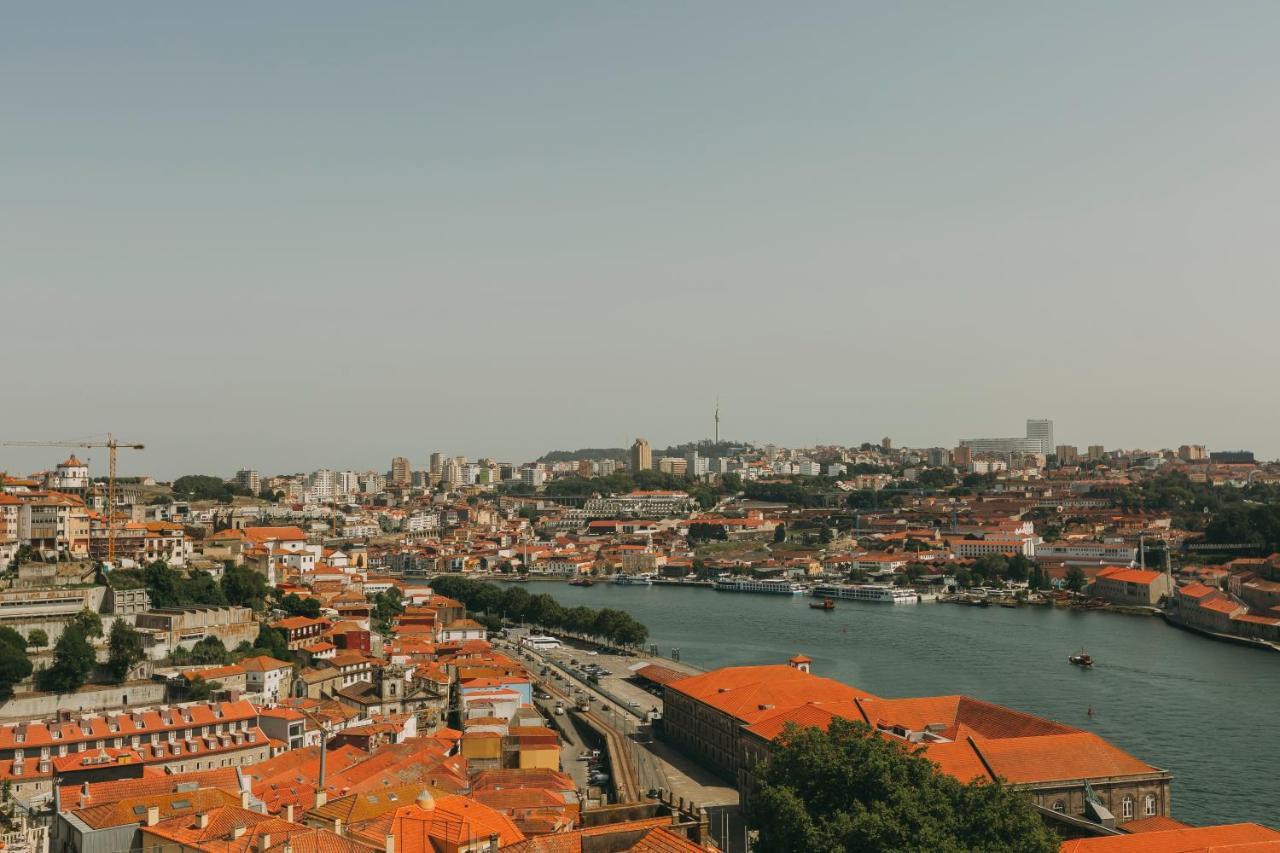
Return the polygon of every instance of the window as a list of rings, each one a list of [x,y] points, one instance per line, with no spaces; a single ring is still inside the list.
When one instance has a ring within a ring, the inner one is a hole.
[[[1052,806],[1052,810],[1057,813],[1065,813],[1066,809],[1066,803],[1062,800],[1056,800]]]
[[[1125,796],[1122,801],[1121,810],[1123,820],[1124,819],[1131,819],[1134,815],[1134,802],[1133,798],[1129,796]]]
[[[1156,816],[1157,812],[1157,800],[1154,794],[1147,794],[1144,800],[1144,812],[1145,816]]]

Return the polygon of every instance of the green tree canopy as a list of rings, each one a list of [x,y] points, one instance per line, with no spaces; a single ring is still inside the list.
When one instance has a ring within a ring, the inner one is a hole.
[[[162,561],[154,561],[143,570],[143,577],[153,608],[179,607],[195,605],[224,605],[228,603],[223,591],[209,573],[193,569],[187,576],[169,567]]]
[[[1078,566],[1070,566],[1065,573],[1065,584],[1068,589],[1074,592],[1079,592],[1087,584],[1087,578],[1084,571]]]
[[[310,597],[304,598],[292,593],[281,599],[280,606],[289,616],[301,616],[311,618],[318,618],[320,614],[320,604],[318,600]]]
[[[37,628],[30,631],[27,637],[27,646],[30,648],[42,648],[48,645],[49,641],[47,633],[42,629]]]
[[[107,667],[113,679],[118,683],[125,680],[129,672],[144,656],[142,635],[122,619],[115,619],[108,637],[108,660]]]
[[[0,630],[0,701],[10,698],[13,692],[13,685],[20,682],[31,675],[33,667],[27,655],[27,640],[11,627],[3,626]]]
[[[252,495],[249,491],[224,480],[220,477],[207,475],[185,475],[174,481],[172,487],[175,497],[187,500],[210,500],[229,504],[235,495]]]
[[[37,685],[41,690],[58,693],[74,692],[85,683],[96,665],[96,655],[88,638],[102,636],[101,618],[96,614],[85,610],[71,619],[65,627],[54,648],[53,662],[48,668],[41,670],[37,677]]]
[[[283,630],[274,628],[263,623],[259,628],[259,633],[254,643],[254,652],[258,654],[264,654],[282,661],[292,661],[293,653],[288,647],[287,635]]]
[[[221,591],[228,604],[250,607],[256,611],[263,610],[270,589],[264,576],[251,568],[236,565],[228,560],[220,582]]]
[[[947,853],[981,850],[990,853],[1055,853],[1059,840],[1046,828],[1026,795],[999,782],[964,784],[942,773],[913,746],[877,733],[863,723],[834,719],[829,730],[788,726],[775,742],[771,755],[754,769],[755,794],[750,797],[748,823],[759,832],[758,850],[767,853],[878,853],[882,851],[926,850]]]

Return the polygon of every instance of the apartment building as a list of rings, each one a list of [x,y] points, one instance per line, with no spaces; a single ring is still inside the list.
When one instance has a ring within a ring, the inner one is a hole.
[[[120,775],[136,772],[139,777],[147,766],[173,773],[250,765],[269,757],[269,741],[258,725],[257,711],[251,703],[240,700],[233,702],[191,703],[97,715],[74,716],[70,711],[60,711],[56,719],[0,725],[0,779],[10,786],[14,796],[24,799],[52,791],[54,776],[89,768],[101,770],[119,768]]]

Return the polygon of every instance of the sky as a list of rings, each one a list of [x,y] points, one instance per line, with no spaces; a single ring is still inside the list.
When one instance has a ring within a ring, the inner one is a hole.
[[[0,25],[0,440],[68,439],[107,434],[148,445],[121,457],[121,471],[157,475],[388,467],[393,454],[424,468],[432,451],[522,462],[551,449],[625,445],[643,435],[656,447],[710,436],[718,396],[722,437],[788,446],[893,439],[897,445],[952,446],[962,437],[1020,435],[1026,417],[1053,417],[1059,443],[1151,448],[1195,443],[1280,457],[1280,398],[1273,393],[1278,266],[1280,5],[1273,2],[883,3],[352,3],[6,3]],[[53,465],[61,450],[0,448],[0,469],[25,472]]]

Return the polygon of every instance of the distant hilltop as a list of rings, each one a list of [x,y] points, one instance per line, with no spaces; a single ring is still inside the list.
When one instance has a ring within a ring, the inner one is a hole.
[[[668,447],[663,450],[655,450],[655,456],[674,456],[683,457],[686,453],[696,450],[701,456],[716,457],[736,455],[753,447],[750,443],[723,440],[718,443],[707,439]],[[572,451],[562,450],[549,451],[536,461],[542,463],[564,462],[584,459],[594,461],[610,459],[625,463],[630,457],[630,448],[584,448]]]

